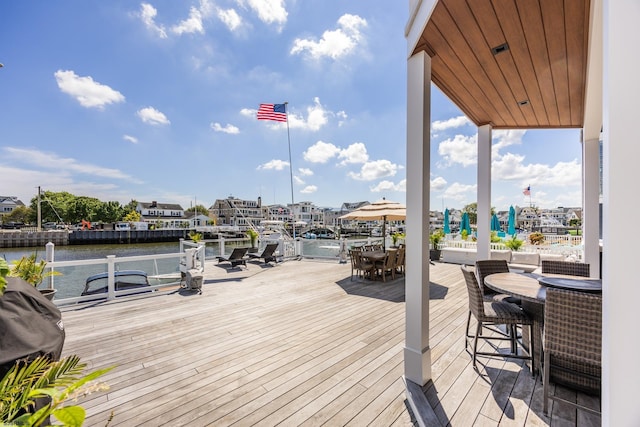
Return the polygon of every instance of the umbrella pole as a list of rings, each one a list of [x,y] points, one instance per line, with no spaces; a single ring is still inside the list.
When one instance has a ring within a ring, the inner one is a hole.
[[[383,250],[387,251],[386,250],[386,216],[383,216],[383,225],[382,229],[383,245]]]

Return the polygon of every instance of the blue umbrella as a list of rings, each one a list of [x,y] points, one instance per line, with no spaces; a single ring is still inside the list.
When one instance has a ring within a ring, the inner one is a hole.
[[[491,221],[491,231],[500,231],[500,223],[498,218],[496,214],[493,214]]]
[[[515,226],[516,219],[515,216],[515,209],[511,205],[509,210],[508,225],[508,234],[512,236],[516,233]]]
[[[460,226],[460,231],[465,230],[467,231],[467,235],[471,235],[471,231],[469,217],[467,212],[463,212],[462,218]]]
[[[449,214],[449,209],[445,209],[444,216],[444,225],[443,230],[445,234],[450,234]]]

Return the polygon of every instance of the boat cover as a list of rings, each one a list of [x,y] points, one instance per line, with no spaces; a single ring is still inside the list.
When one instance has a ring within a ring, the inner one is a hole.
[[[0,296],[0,379],[9,370],[17,360],[24,359],[30,360],[44,354],[54,360],[59,360],[62,352],[65,336],[61,313],[57,306],[40,293],[36,288],[20,278],[12,277],[7,277],[7,286],[4,295]]]

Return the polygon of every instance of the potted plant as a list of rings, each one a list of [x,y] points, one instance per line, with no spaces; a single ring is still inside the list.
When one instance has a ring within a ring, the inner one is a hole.
[[[2,296],[7,285],[7,283],[5,277],[9,274],[10,270],[9,266],[4,258],[0,258],[0,296]]]
[[[259,235],[257,231],[251,228],[247,230],[246,229],[246,234],[249,239],[250,239],[251,245],[251,246],[248,251],[250,253],[256,253],[258,250],[257,246],[257,242]]]
[[[12,261],[13,266],[11,267],[9,275],[13,277],[19,277],[35,287],[41,284],[44,278],[57,275],[61,275],[61,273],[56,271],[51,271],[45,272],[47,262],[43,259],[37,261],[37,253],[35,252],[30,255],[24,255],[21,259]],[[50,300],[52,300],[56,291],[55,289],[40,289],[41,293]]]
[[[431,249],[430,250],[430,259],[433,261],[439,260],[441,255],[441,251],[439,247],[440,242],[445,235],[442,230],[435,230],[430,236]]]
[[[392,244],[393,247],[397,247],[398,245],[398,241],[401,240],[405,239],[406,235],[405,233],[404,233],[395,232],[391,234]]]
[[[523,245],[524,241],[522,240],[517,239],[516,234],[514,234],[511,238],[505,241],[505,246],[515,252],[519,251],[520,247]]]

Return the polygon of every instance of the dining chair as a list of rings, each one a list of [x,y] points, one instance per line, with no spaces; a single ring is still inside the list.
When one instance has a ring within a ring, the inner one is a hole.
[[[383,260],[376,264],[376,269],[379,270],[383,280],[383,282],[386,282],[386,278],[387,274],[391,274],[392,279],[395,279],[395,273],[397,256],[396,251],[387,251]]]
[[[488,324],[504,324],[512,331],[516,325],[529,326],[529,332],[533,337],[533,321],[521,308],[514,304],[502,301],[485,301],[475,275],[474,271],[464,265],[460,267],[467,287],[469,302],[469,313],[465,333],[465,349],[468,349],[469,339],[473,338],[472,362],[474,369],[477,369],[476,360],[478,355],[482,356],[514,358],[532,360],[532,355],[535,354],[533,342],[527,355],[518,354],[517,341],[516,335],[513,333],[508,336],[500,335],[482,335],[483,328]],[[481,352],[477,351],[479,338],[489,341],[494,340],[510,340],[511,348],[509,353],[493,352]],[[477,322],[476,331],[473,336],[468,333],[472,314]]]
[[[363,251],[357,250],[359,251],[355,251],[357,270],[361,274],[363,278],[368,278],[366,277],[372,278],[375,271],[375,265],[363,256]]]
[[[350,249],[349,251],[349,255],[351,263],[351,280],[353,280],[354,274],[359,276],[361,257],[359,256],[360,254],[360,249]]]
[[[546,260],[541,260],[541,270],[542,274],[560,274],[577,276],[590,277],[590,265],[585,263],[580,263],[568,261]]]
[[[543,345],[544,361],[542,366],[543,376],[544,413],[548,415],[549,400],[560,401],[598,415],[599,411],[562,398],[551,393],[549,383],[553,382],[589,394],[599,394],[601,389],[601,373],[602,365],[601,356],[602,326],[602,294],[547,288],[544,319]]]
[[[396,273],[403,275],[404,275],[405,261],[405,255],[406,249],[404,245],[398,247],[397,253],[396,264]]]
[[[502,273],[509,273],[509,267],[507,261],[502,259],[492,259],[490,260],[479,260],[475,262],[477,280],[480,286],[484,299],[488,301],[505,301],[519,305],[521,305],[521,300],[518,298],[497,292],[485,285],[485,277],[491,274]]]

